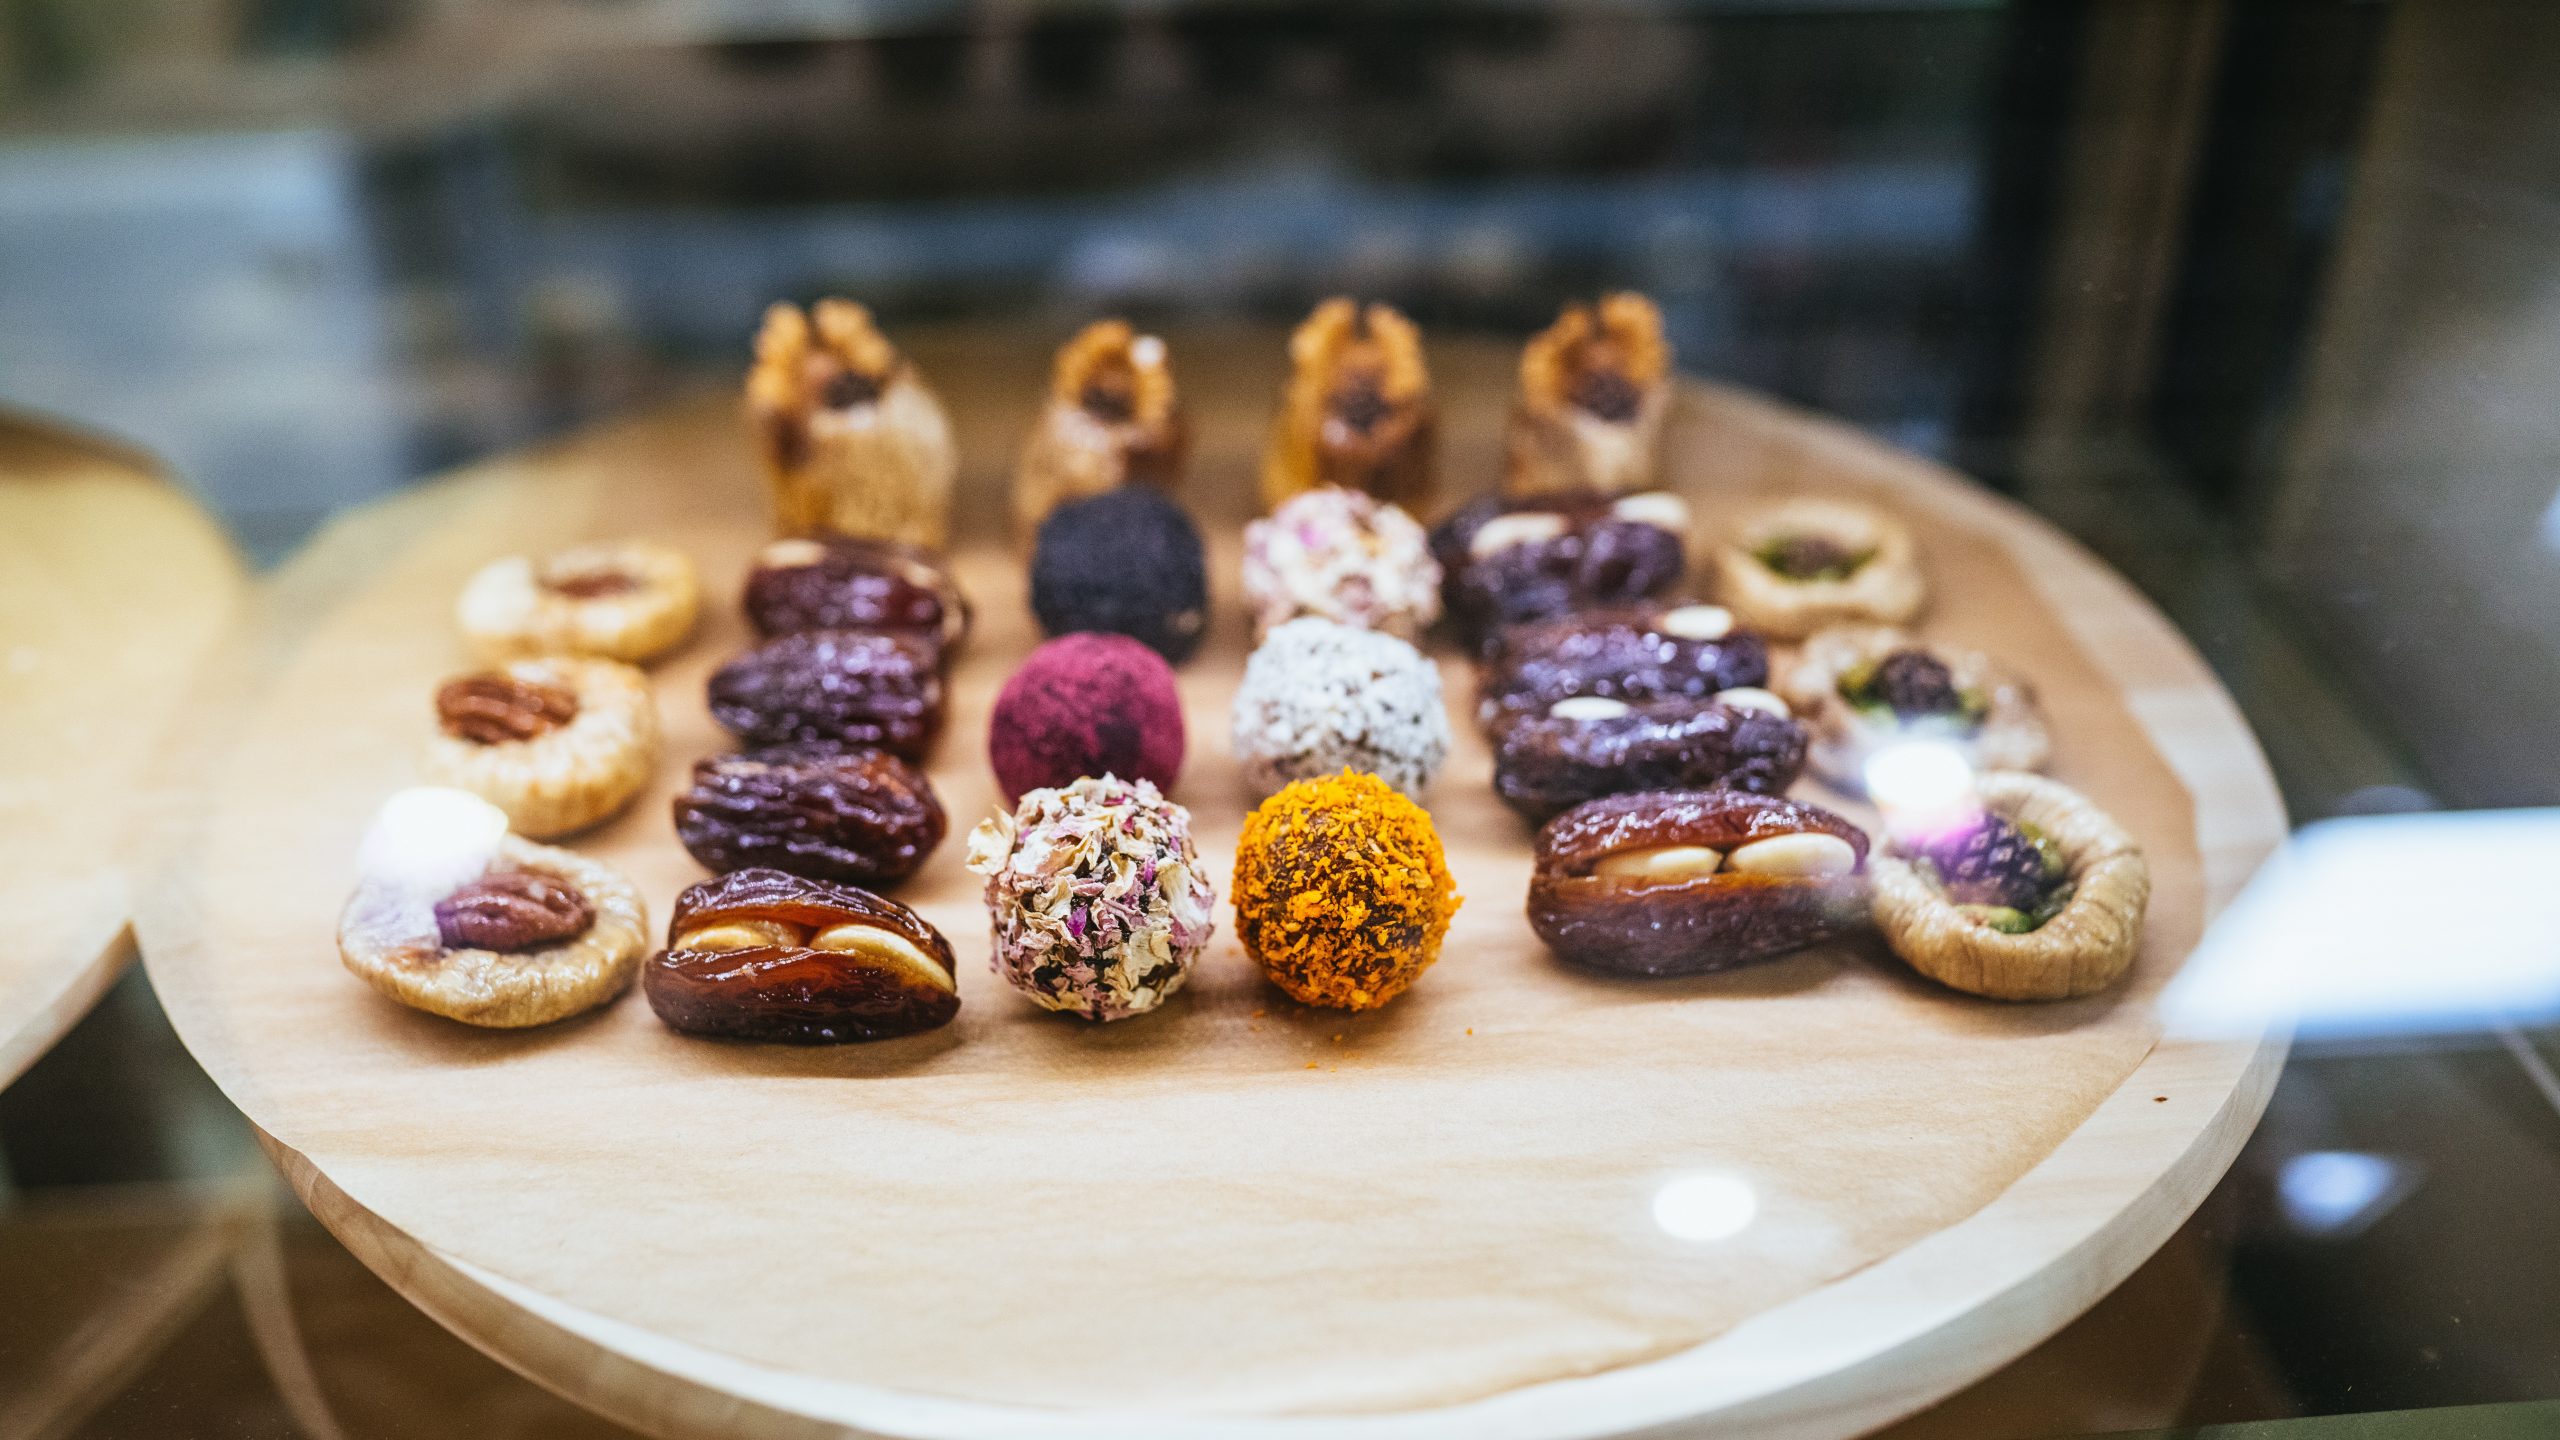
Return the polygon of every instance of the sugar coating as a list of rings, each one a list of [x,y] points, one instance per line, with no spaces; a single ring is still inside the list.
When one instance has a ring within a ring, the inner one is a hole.
[[[1010,800],[1038,788],[1064,786],[1081,777],[1113,774],[1170,789],[1180,769],[1185,747],[1184,724],[1174,674],[1165,660],[1142,643],[1124,636],[1075,632],[1038,646],[1002,688],[991,715],[989,749],[997,780]]]
[[[1246,528],[1242,579],[1259,634],[1301,616],[1313,616],[1414,640],[1439,617],[1441,568],[1430,553],[1426,530],[1404,510],[1357,491],[1328,486],[1300,493]]]
[[[1374,774],[1409,796],[1424,791],[1446,758],[1451,736],[1438,670],[1409,643],[1388,635],[1309,616],[1276,627],[1250,657],[1231,709],[1232,748],[1254,793],[1265,796],[1296,780],[1350,769]]]

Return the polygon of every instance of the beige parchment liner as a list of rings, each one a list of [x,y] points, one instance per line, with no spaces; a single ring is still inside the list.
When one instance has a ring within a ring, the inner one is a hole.
[[[1034,1009],[987,973],[987,924],[955,838],[900,895],[946,932],[961,956],[962,1013],[946,1032],[887,1044],[811,1050],[704,1043],[667,1033],[637,999],[538,1033],[481,1033],[391,1005],[342,973],[330,937],[368,815],[411,771],[432,687],[461,657],[447,618],[454,589],[489,555],[627,532],[685,545],[703,562],[707,618],[695,643],[654,671],[669,743],[663,772],[628,814],[573,844],[637,879],[659,930],[676,891],[702,875],[673,840],[667,806],[692,756],[726,747],[700,701],[706,673],[748,638],[733,593],[766,520],[732,404],[716,397],[488,468],[345,519],[280,577],[188,764],[201,787],[172,827],[175,863],[146,910],[145,951],[183,1036],[243,1110],[366,1207],[424,1244],[607,1318],[763,1365],[921,1394],[1041,1406],[1238,1414],[1380,1410],[1442,1404],[1670,1354],[1896,1251],[1978,1209],[2044,1156],[2140,1063],[2155,1039],[2147,998],[2197,938],[2203,894],[2190,797],[2001,548],[1909,506],[1940,595],[1925,633],[1992,652],[2039,685],[2058,736],[2054,774],[2106,805],[2147,846],[2157,884],[2143,953],[2128,989],[2088,1001],[2025,1008],[1963,998],[1912,977],[1867,939],[1727,976],[1668,983],[1593,979],[1551,964],[1523,921],[1529,832],[1490,796],[1488,752],[1469,723],[1430,802],[1466,900],[1439,966],[1385,1012],[1357,1017],[1300,1009],[1261,982],[1235,943],[1226,885],[1244,802],[1225,740],[1225,709],[1250,633],[1236,590],[1236,532],[1252,493],[1250,442],[1213,447],[1192,490],[1214,539],[1214,636],[1180,675],[1193,749],[1178,787],[1220,891],[1218,933],[1192,986],[1159,1014],[1099,1029]],[[1034,641],[1019,564],[987,542],[962,563],[980,626],[955,671],[950,723],[931,768],[958,835],[997,799],[982,753],[992,691]],[[1757,1194],[1757,1219],[1718,1243],[1673,1241],[1650,1218],[1657,1188],[1693,1169],[1739,1175]],[[1746,473],[1718,461],[1700,521],[1807,484],[1892,502],[1852,477]],[[1716,447],[1692,406],[1674,412],[1665,469]],[[961,511],[1001,517],[1001,463],[977,463]],[[1454,714],[1472,695],[1468,667],[1438,650]]]

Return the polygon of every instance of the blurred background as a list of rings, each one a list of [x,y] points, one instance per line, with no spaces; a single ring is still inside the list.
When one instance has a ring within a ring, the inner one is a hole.
[[[1652,4],[1058,3],[980,0],[0,0],[0,402],[120,436],[161,456],[262,562],[276,560],[335,512],[439,470],[738,373],[764,303],[841,292],[869,301],[897,334],[1016,332],[1040,351],[1098,312],[1169,326],[1283,325],[1335,290],[1392,300],[1437,333],[1523,337],[1568,298],[1633,286],[1661,302],[1684,369],[1830,412],[2017,495],[2120,566],[2191,635],[2257,724],[2296,818],[2560,801],[2560,380],[2560,7],[2520,0],[1701,0]],[[2515,1026],[2305,1048],[2236,1175],[2161,1263],[1937,1434],[2024,1435],[2560,1397],[2560,1261],[2546,1223],[2560,1168],[2560,1038]],[[564,1434],[591,1423],[444,1338],[269,1193],[248,1133],[174,1043],[139,974],[0,1101],[0,1148],[16,1187],[0,1246],[1,1289],[67,1328],[0,1332],[0,1434]],[[2122,1357],[2165,1332],[2193,1363],[2140,1372]],[[111,1334],[110,1357],[67,1379],[56,1348]]]

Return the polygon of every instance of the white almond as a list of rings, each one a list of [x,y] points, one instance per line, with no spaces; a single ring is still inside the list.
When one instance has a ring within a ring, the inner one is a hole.
[[[950,991],[957,989],[953,977],[917,946],[903,937],[868,924],[846,924],[820,931],[810,942],[811,948],[862,955],[885,964],[905,968],[939,989]]]
[[[800,931],[779,922],[750,920],[710,925],[678,936],[670,948],[680,950],[734,951],[774,946],[792,946],[802,943]]]
[[[1784,718],[1791,718],[1791,709],[1783,698],[1764,688],[1756,687],[1735,687],[1715,693],[1713,700],[1729,707],[1762,711]]]
[[[1610,511],[1614,519],[1647,525],[1685,535],[1691,524],[1691,513],[1687,504],[1677,496],[1666,492],[1649,492],[1622,497],[1613,503]]]
[[[1856,854],[1849,842],[1827,832],[1807,831],[1775,836],[1743,845],[1730,853],[1729,865],[1734,871],[1771,876],[1824,878],[1848,874],[1856,867]]]
[[[1604,877],[1660,881],[1677,881],[1712,875],[1724,861],[1721,853],[1709,847],[1692,845],[1663,845],[1616,852],[1605,856],[1594,865],[1593,874]]]
[[[1553,702],[1547,712],[1550,717],[1569,721],[1580,722],[1614,719],[1630,713],[1631,707],[1626,703],[1613,698],[1597,696],[1575,696]]]
[[[1532,511],[1501,515],[1487,522],[1476,531],[1470,541],[1469,550],[1472,558],[1483,559],[1517,545],[1549,541],[1564,535],[1568,527],[1565,517],[1557,513]]]
[[[1662,632],[1679,638],[1702,642],[1721,639],[1731,632],[1735,621],[1732,613],[1724,607],[1710,604],[1693,604],[1675,608],[1664,614],[1655,627]]]
[[[757,555],[757,563],[762,566],[776,568],[797,568],[819,563],[825,559],[828,553],[825,546],[812,539],[795,537],[776,540],[765,546]]]

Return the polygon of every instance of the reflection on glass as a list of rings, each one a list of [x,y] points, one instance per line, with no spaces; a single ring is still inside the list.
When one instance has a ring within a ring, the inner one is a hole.
[[[2416,1187],[2415,1167],[2386,1156],[2352,1151],[2313,1151],[2290,1157],[2278,1171],[2277,1192],[2285,1218],[2297,1232],[2323,1239],[2346,1239],[2368,1228]]]
[[[1724,1172],[1700,1172],[1674,1177],[1657,1190],[1652,1203],[1653,1218],[1660,1228],[1677,1240],[1701,1243],[1728,1239],[1746,1229],[1757,1215],[1757,1198],[1754,1189],[1739,1177]]]
[[[1973,821],[1979,808],[1974,798],[1972,766],[1955,747],[1943,741],[1909,740],[1883,746],[1868,759],[1862,772],[1868,792],[1884,819],[1888,832],[1899,838],[1921,837],[1950,830]]]

